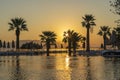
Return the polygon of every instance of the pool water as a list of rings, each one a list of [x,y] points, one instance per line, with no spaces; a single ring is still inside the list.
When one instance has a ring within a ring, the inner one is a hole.
[[[86,57],[84,56],[70,57],[65,54],[65,55],[58,54],[60,55],[52,55],[48,57],[46,56],[1,56],[0,59],[0,80],[120,80],[120,61],[119,59],[105,58],[101,56],[96,56]]]

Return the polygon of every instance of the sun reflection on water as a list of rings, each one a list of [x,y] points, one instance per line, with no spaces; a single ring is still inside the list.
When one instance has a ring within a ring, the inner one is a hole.
[[[0,80],[36,80],[120,80],[120,75],[119,77],[120,71],[120,67],[119,69],[120,63],[120,61],[118,60],[114,61],[110,59],[107,59],[101,56],[95,56],[89,57],[83,56],[71,57],[64,55],[61,56],[61,53],[59,56],[55,55],[56,56],[48,56],[50,57],[44,56],[21,56],[17,57],[17,58],[12,56],[0,57],[0,68],[1,72],[0,76]]]
[[[65,67],[68,71],[69,67],[70,61],[69,62],[70,58],[69,56],[66,56],[65,61],[66,66]]]

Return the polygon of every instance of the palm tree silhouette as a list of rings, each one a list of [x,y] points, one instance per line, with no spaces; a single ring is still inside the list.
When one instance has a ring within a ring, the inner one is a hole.
[[[73,46],[73,55],[76,56],[76,49],[78,45],[78,42],[82,40],[81,39],[82,36],[76,32],[73,31],[75,30],[69,30],[63,33],[65,34],[62,36],[64,36],[63,41],[65,43],[69,42],[68,43],[68,46],[69,56],[71,56],[71,49]]]
[[[16,49],[19,49],[19,40],[20,32],[23,31],[28,31],[27,24],[26,26],[26,21],[22,18],[17,18],[19,17],[12,19],[11,20],[8,24],[9,24],[9,31],[14,30],[15,30],[16,38]]]
[[[82,16],[83,20],[82,25],[84,27],[86,27],[87,31],[87,38],[86,43],[87,43],[86,47],[86,51],[88,51],[89,53],[90,49],[90,36],[89,38],[90,34],[89,31],[90,33],[90,29],[91,27],[96,25],[94,21],[95,21],[94,16],[90,14],[86,14],[83,18]]]
[[[0,40],[0,48],[2,48],[2,40]]]
[[[72,44],[71,43],[72,39],[71,41],[72,37],[72,36],[74,32],[74,30],[69,30],[65,32],[64,32],[63,36],[64,36],[62,41],[65,43],[69,42],[68,43],[68,48],[69,56],[71,56],[71,46]]]
[[[47,51],[47,56],[49,56],[49,52],[50,46],[51,44],[55,44],[56,40],[56,36],[57,36],[54,32],[50,31],[43,31],[41,35],[39,35],[41,38],[41,42],[45,42]]]
[[[7,42],[7,48],[10,48],[10,42]]]
[[[108,26],[101,26],[99,31],[98,34],[98,35],[103,36],[104,43],[103,46],[104,44],[104,49],[106,49],[106,43],[107,35],[110,35],[110,27]]]
[[[111,38],[113,38],[111,40],[113,47],[115,46],[119,47],[117,48],[120,49],[120,26],[117,27],[113,29]]]
[[[76,56],[76,49],[78,45],[78,42],[80,42],[82,38],[82,37],[79,33],[75,32],[74,32],[72,36],[72,40],[73,52],[73,56]]]

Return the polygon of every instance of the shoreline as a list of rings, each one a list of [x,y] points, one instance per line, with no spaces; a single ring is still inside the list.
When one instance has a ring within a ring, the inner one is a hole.
[[[30,56],[35,55],[45,55],[46,53],[46,51],[0,51],[0,56],[20,56],[24,55],[28,56],[26,55],[32,55]],[[76,53],[76,55],[82,56],[80,55],[87,56],[96,56],[101,55],[102,50],[92,50],[89,52],[84,51],[86,50],[77,50]],[[52,50],[54,51],[50,51],[50,55],[52,53],[53,54],[55,54],[62,53],[60,54],[64,53],[68,53],[68,51],[66,50],[58,50],[60,51],[56,50]]]

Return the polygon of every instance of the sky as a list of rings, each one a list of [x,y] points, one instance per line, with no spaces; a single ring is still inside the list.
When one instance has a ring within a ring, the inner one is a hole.
[[[110,7],[110,5],[109,0],[0,0],[0,39],[3,40],[9,41],[14,40],[16,39],[14,31],[8,31],[9,27],[8,22],[10,22],[10,19],[17,17],[21,17],[25,19],[27,23],[27,26],[29,30],[28,32],[21,32],[20,39],[23,40],[40,40],[40,39],[39,35],[43,32],[41,31],[54,31],[57,35],[57,41],[61,43],[62,43],[63,33],[63,32],[68,30],[69,29],[73,30],[85,36],[86,36],[86,29],[82,27],[81,23],[83,19],[81,18],[86,14],[91,14],[95,16],[96,22],[95,20],[96,25],[93,29],[93,31],[94,32],[90,33],[90,40],[91,46],[100,46],[101,43],[103,43],[102,37],[101,37],[98,35],[97,34],[99,30],[100,26],[104,26],[104,25],[112,27],[115,27],[116,25],[117,24],[113,22],[119,18],[119,16],[114,14],[109,10],[113,7]]]

